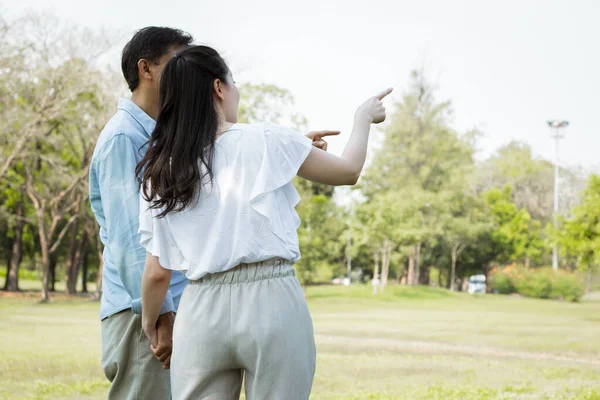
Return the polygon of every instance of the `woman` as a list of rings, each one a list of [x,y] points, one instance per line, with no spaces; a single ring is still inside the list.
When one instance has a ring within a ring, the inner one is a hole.
[[[365,161],[370,125],[385,120],[385,112],[381,101],[392,89],[366,101],[356,112],[353,132],[341,158],[312,147],[311,140],[285,128],[268,123],[253,125],[237,123],[239,93],[228,66],[216,51],[206,46],[195,46],[178,53],[166,66],[161,76],[159,110],[156,127],[149,142],[148,150],[137,171],[142,180],[140,226],[141,242],[148,251],[142,286],[143,309],[142,320],[144,330],[153,345],[157,342],[155,326],[173,269],[184,271],[190,282],[182,296],[174,328],[171,379],[174,399],[239,399],[244,372],[247,399],[308,399],[315,370],[315,349],[312,322],[301,288],[295,276],[293,265],[300,257],[296,230],[301,222],[294,209],[300,199],[291,181],[297,175],[315,182],[332,185],[354,185]]]

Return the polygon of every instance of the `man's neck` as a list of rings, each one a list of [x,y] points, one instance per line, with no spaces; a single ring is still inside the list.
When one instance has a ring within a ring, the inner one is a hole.
[[[157,100],[147,94],[141,89],[137,89],[132,93],[131,100],[133,102],[149,116],[156,121],[158,113],[158,107]]]

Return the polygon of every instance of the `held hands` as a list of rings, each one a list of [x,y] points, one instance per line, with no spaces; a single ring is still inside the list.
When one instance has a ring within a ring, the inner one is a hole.
[[[154,327],[150,326],[143,326],[144,332],[150,343],[150,347],[153,354],[156,359],[163,364],[163,369],[169,369],[170,365],[172,349],[172,336],[174,320],[174,313],[167,313],[160,316],[159,317]]]
[[[382,100],[393,91],[393,88],[389,88],[370,98],[359,107],[356,112],[355,117],[356,121],[378,124],[382,122],[386,119],[386,114],[385,109],[383,105]]]

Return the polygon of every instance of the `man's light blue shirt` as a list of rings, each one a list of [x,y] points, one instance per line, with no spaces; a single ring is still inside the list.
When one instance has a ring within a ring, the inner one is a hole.
[[[141,314],[141,284],[146,255],[145,249],[140,245],[139,224],[139,182],[135,174],[136,166],[146,152],[146,144],[155,126],[155,121],[134,103],[127,99],[119,99],[117,112],[109,121],[100,135],[93,155],[89,177],[89,190],[92,210],[100,226],[100,237],[104,247],[103,258],[102,295],[100,313],[102,319],[129,308],[136,314]],[[187,279],[181,272],[173,271],[170,287],[160,313],[175,312],[179,304],[180,297],[187,283]]]

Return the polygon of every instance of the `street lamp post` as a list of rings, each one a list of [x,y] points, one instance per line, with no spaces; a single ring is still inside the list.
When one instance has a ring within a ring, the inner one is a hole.
[[[554,196],[554,205],[553,220],[555,231],[558,227],[559,194],[559,142],[564,136],[562,130],[568,126],[569,122],[565,120],[549,120],[547,122],[551,130],[551,136],[555,141],[555,157]],[[553,256],[552,265],[555,272],[558,268],[558,246],[556,242],[553,247]]]

